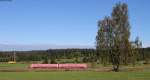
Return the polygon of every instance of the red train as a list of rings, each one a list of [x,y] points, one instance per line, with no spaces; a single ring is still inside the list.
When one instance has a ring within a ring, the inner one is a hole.
[[[32,69],[37,68],[44,68],[57,69],[83,69],[87,68],[87,64],[32,64],[31,63],[30,68],[34,68]]]

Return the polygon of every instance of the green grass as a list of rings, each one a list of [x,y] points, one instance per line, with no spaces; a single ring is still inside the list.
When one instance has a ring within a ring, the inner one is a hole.
[[[0,65],[0,69],[25,69],[29,67],[29,64],[19,64],[21,63],[14,64],[2,63]]]
[[[150,80],[150,65],[137,65],[134,67],[132,67],[136,69],[137,68],[137,71],[134,71],[124,70],[120,72],[104,72],[88,71],[59,71],[53,72],[55,71],[49,72],[36,72],[32,71],[22,72],[0,72],[0,80]],[[29,64],[19,64],[21,63],[13,64],[2,63],[1,62],[0,67],[1,70],[6,69],[6,70],[9,69],[16,69],[14,70],[21,69],[28,69]],[[124,66],[125,69],[125,67],[128,68],[133,66]],[[103,68],[103,66],[102,65],[98,65],[101,66],[98,68]],[[140,71],[138,71],[138,70],[140,67]]]
[[[89,72],[83,71],[85,72],[81,71],[67,71],[65,72],[0,72],[0,80],[150,80],[150,72],[95,72],[87,71]]]

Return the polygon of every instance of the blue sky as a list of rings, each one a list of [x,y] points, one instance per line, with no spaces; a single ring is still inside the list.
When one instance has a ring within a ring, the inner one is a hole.
[[[119,1],[127,3],[129,8],[129,16],[131,27],[131,40],[134,40],[136,36],[139,36],[140,40],[142,40],[144,48],[150,45],[150,36],[149,38],[150,30],[150,0],[12,0],[11,2],[5,1],[0,1],[0,44],[23,44],[25,45],[30,44],[30,45],[34,44],[51,45],[51,44],[56,45],[81,45],[94,46],[95,44],[95,38],[97,31],[97,21],[103,19],[105,15],[106,16],[110,16],[111,12],[112,12],[112,8],[115,4],[115,3]]]

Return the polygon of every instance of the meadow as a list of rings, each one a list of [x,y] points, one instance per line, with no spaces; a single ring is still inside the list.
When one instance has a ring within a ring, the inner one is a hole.
[[[0,80],[150,80],[150,72],[101,72],[85,71],[65,71],[63,72],[0,72]]]
[[[0,75],[0,80],[150,80],[150,65],[137,65],[134,67],[130,66],[126,66],[126,68],[124,67],[123,69],[129,69],[127,70],[122,71],[118,72],[114,72],[110,71],[109,72],[99,71],[68,71],[37,71],[32,70],[26,71],[22,71],[16,72],[18,71],[10,72],[9,71],[3,72],[1,70]],[[24,69],[28,69],[29,64],[0,64],[0,69],[3,70],[11,70],[15,69],[13,70]],[[131,68],[136,69],[132,71],[127,71]],[[103,67],[99,67],[102,69],[103,69]]]
[[[27,69],[29,66],[29,64],[23,64],[19,63],[15,64],[2,63],[0,65],[0,69]]]

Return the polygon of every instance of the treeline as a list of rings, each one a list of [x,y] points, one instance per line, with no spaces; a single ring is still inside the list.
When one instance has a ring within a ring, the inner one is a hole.
[[[70,59],[74,60],[71,62],[81,63],[92,62],[96,62],[100,63],[104,62],[102,61],[103,59],[101,58],[103,58],[101,54],[101,52],[96,52],[96,50],[94,49],[48,49],[50,50],[37,51],[39,50],[35,51],[17,51],[13,52],[15,51],[0,52],[0,62],[4,62],[13,61],[15,56],[16,61],[20,62],[25,61],[27,62],[32,61],[43,61],[45,63],[55,63],[62,62],[61,60],[65,59],[69,59],[72,60]],[[144,61],[145,65],[147,63],[149,63],[150,59],[150,48],[142,48],[138,49],[139,53],[136,56],[136,61]],[[67,64],[70,61],[66,61]],[[65,63],[64,61],[63,63]]]
[[[16,61],[45,61],[43,62],[48,63],[47,60],[49,60],[53,63],[56,63],[56,60],[67,59],[75,59],[77,63],[78,62],[81,62],[81,60],[79,61],[76,60],[79,59],[83,59],[83,62],[87,62],[91,61],[91,59],[92,57],[90,56],[94,56],[96,52],[95,51],[97,50],[93,49],[48,49],[50,50],[34,51],[17,51],[13,52],[15,51],[5,52],[0,52],[0,62],[6,62],[14,60],[14,56],[16,59]]]

